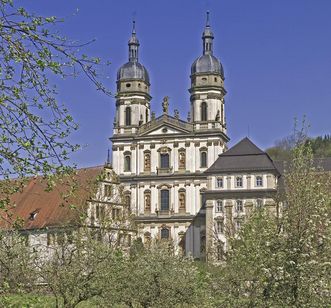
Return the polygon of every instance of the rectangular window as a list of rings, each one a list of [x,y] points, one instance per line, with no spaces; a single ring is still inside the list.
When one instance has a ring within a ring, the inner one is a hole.
[[[236,203],[236,211],[239,212],[243,212],[243,204],[242,200],[237,200]]]
[[[165,169],[168,168],[169,168],[169,154],[167,153],[165,154],[160,154],[161,164],[161,168]]]
[[[237,176],[236,179],[236,187],[243,187],[243,178],[241,176]]]
[[[223,178],[217,178],[216,181],[216,187],[219,188],[223,188]]]
[[[169,209],[169,190],[161,190],[161,211],[168,211]]]
[[[262,176],[256,176],[256,186],[258,187],[262,187],[263,185],[263,180]]]
[[[222,200],[217,200],[216,205],[216,212],[219,213],[223,212],[223,204]]]

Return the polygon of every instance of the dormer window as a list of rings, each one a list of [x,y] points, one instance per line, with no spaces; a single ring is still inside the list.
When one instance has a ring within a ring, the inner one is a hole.
[[[31,212],[29,215],[29,220],[33,221],[33,219],[34,221],[38,213],[37,209],[36,211]]]

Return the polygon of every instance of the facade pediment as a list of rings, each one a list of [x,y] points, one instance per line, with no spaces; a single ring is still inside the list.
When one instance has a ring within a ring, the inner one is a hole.
[[[139,135],[142,136],[167,135],[170,134],[172,135],[175,134],[184,134],[192,132],[193,129],[191,124],[175,118],[171,117],[167,115],[164,115],[147,123],[139,128]]]

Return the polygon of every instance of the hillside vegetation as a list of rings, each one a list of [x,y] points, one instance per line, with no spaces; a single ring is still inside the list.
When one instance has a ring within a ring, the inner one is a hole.
[[[270,155],[273,160],[287,160],[290,158],[290,154],[295,145],[293,136],[288,136],[276,142],[274,146],[265,151]],[[305,144],[309,143],[313,153],[313,157],[318,158],[331,157],[331,135],[327,134],[327,135],[315,137],[309,137]]]

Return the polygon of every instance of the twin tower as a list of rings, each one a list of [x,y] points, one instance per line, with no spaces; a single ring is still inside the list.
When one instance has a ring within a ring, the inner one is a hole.
[[[214,36],[209,21],[209,13],[207,13],[207,21],[202,35],[203,47],[203,53],[193,63],[191,67],[191,87],[189,90],[190,94],[191,108],[187,121],[192,124],[193,130],[198,132],[213,129],[220,130],[226,135],[226,123],[224,111],[224,97],[226,93],[224,86],[224,71],[221,63],[213,54],[213,42]],[[150,81],[148,72],[144,66],[139,62],[139,41],[136,35],[135,22],[133,22],[133,28],[131,37],[128,42],[129,50],[129,61],[119,68],[117,75],[116,116],[114,122],[114,135],[133,134],[137,134],[141,126],[151,121],[154,116],[151,112],[150,105],[151,98],[150,93]]]

